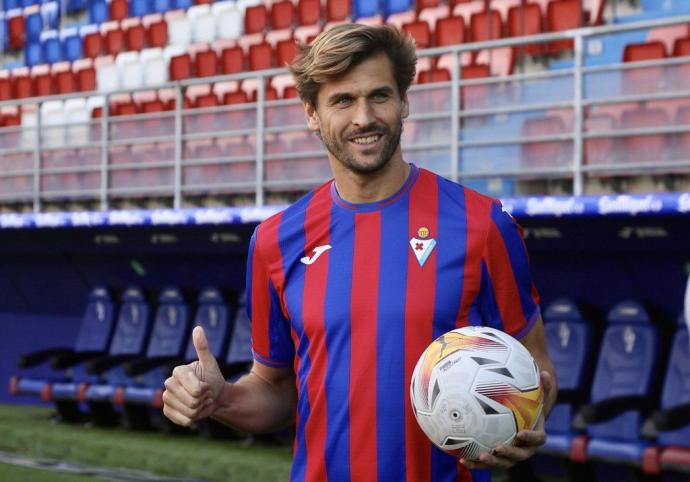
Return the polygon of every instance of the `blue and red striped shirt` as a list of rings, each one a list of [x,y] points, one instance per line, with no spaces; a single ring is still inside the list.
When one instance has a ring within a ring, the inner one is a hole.
[[[407,482],[471,480],[468,473],[455,459],[434,447],[417,425],[409,401],[409,384],[417,359],[432,340],[454,328],[469,325],[490,325],[519,338],[528,332],[539,316],[538,295],[529,273],[528,258],[519,226],[497,201],[412,165],[407,181],[396,194],[380,202],[354,205],[341,199],[332,180],[258,226],[250,243],[247,277],[247,304],[252,324],[253,353],[258,362],[274,367],[294,367],[298,392],[292,482],[350,481]]]

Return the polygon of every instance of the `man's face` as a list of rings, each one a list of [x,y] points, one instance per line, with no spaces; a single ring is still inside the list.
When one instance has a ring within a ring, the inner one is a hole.
[[[309,127],[318,133],[330,155],[347,170],[359,174],[375,173],[385,167],[393,156],[400,156],[399,144],[402,131],[402,119],[409,115],[407,96],[401,99],[392,71],[391,63],[385,53],[379,53],[362,62],[343,76],[322,86],[318,94],[318,107],[315,108],[309,104],[305,105]]]

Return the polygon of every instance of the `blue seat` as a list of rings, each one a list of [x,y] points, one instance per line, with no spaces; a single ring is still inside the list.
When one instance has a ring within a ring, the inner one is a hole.
[[[0,11],[0,48],[2,51],[6,51],[9,45],[8,30],[7,21],[6,16],[4,11]]]
[[[666,482],[678,482],[690,480],[690,342],[684,317],[680,315],[676,332],[671,345],[670,354],[661,395],[660,409],[654,413],[644,428],[652,430],[652,435],[657,435],[658,446],[648,449],[645,453],[643,459],[643,468],[646,473],[657,475],[661,474],[661,481]]]
[[[41,33],[43,29],[43,20],[39,12],[30,14],[25,17],[25,34],[27,43],[32,42],[39,41]]]
[[[55,382],[67,383],[85,372],[84,363],[85,362],[107,354],[115,323],[117,308],[107,288],[100,286],[94,288],[89,295],[74,348],[50,348],[22,355],[18,362],[20,374],[12,378],[10,385],[10,393],[14,395],[27,395],[41,398],[47,402],[53,399],[52,388]],[[58,414],[62,420],[72,421],[80,418],[73,408],[66,405],[58,407]],[[47,373],[45,367],[48,363],[50,367]]]
[[[379,1],[353,0],[352,5],[353,16],[355,19],[362,18],[371,17],[382,13],[382,6]]]
[[[6,11],[13,10],[11,9],[21,8],[21,4],[20,0],[4,0],[3,5],[3,10]]]
[[[100,425],[112,425],[118,422],[118,416],[112,409],[111,399],[115,389],[115,383],[125,377],[124,373],[123,364],[144,356],[152,325],[150,305],[141,289],[135,287],[131,287],[124,291],[115,332],[113,338],[108,355],[89,362],[87,367],[90,374],[97,377],[97,381],[81,389],[77,383],[65,388],[61,395],[65,397],[76,397],[79,401],[86,402],[91,420]],[[57,397],[57,387],[53,391]]]
[[[642,424],[655,405],[659,377],[660,341],[657,327],[653,325],[649,315],[639,303],[632,301],[618,303],[609,313],[591,391],[591,403],[583,407],[575,421],[576,425],[585,425],[588,434],[591,438],[586,448],[586,458],[594,463],[597,480],[633,480],[640,468],[644,449],[651,445],[651,441],[640,438]]]
[[[67,13],[75,13],[83,11],[87,8],[87,0],[67,0],[65,8]]]
[[[83,42],[76,28],[71,29],[64,29],[61,32],[61,41],[62,55],[63,59],[72,62],[82,58],[83,54]]]
[[[42,32],[41,37],[42,58],[45,63],[51,64],[56,63],[62,60],[62,50],[57,31],[54,30]]]
[[[192,341],[191,333],[188,326],[185,332],[185,350],[181,353],[179,349],[175,356],[149,367],[143,366],[137,369],[136,378],[129,381],[127,385],[118,390],[114,398],[115,402],[124,406],[125,421],[130,427],[147,428],[152,425],[163,428],[164,422],[160,416],[160,410],[162,406],[162,395],[165,380],[170,374],[174,366],[195,361],[197,357]],[[231,309],[218,288],[207,288],[199,294],[198,303],[193,325],[198,325],[204,327],[209,343],[209,348],[217,359],[222,360],[225,356],[227,350],[229,335],[232,329],[233,321]]]
[[[192,0],[172,0],[172,5],[174,9],[187,9],[194,4]]]
[[[108,20],[109,14],[108,5],[105,0],[91,0],[89,3],[89,22],[95,24],[99,24],[104,22]]]
[[[151,13],[164,13],[171,9],[171,0],[152,0],[150,7]]]
[[[410,0],[385,0],[383,3],[383,9],[386,16],[396,13],[404,12],[410,10],[414,10],[414,3]]]
[[[59,29],[60,11],[60,6],[59,2],[55,1],[48,1],[50,2],[43,3],[40,8],[40,12],[42,19],[44,27],[45,26],[49,29]]]
[[[43,58],[43,51],[41,43],[36,41],[37,42],[30,42],[25,45],[24,52],[24,62],[27,67],[32,67],[44,63]]]
[[[145,15],[151,12],[150,4],[149,0],[131,0],[129,3],[129,8],[130,16],[136,17],[140,17]]]

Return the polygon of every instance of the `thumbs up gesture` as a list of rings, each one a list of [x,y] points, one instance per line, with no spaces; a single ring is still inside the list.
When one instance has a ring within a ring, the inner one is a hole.
[[[226,382],[215,358],[209,348],[207,339],[203,328],[197,325],[192,332],[194,346],[197,354],[198,360],[188,364],[175,367],[171,376],[165,382],[165,390],[163,394],[163,413],[173,422],[183,426],[189,426],[195,422],[211,415],[215,409]]]

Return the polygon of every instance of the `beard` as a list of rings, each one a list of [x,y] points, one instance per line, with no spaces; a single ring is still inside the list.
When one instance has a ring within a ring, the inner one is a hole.
[[[378,123],[373,123],[365,127],[346,134],[340,139],[345,139],[361,134],[365,134],[371,132],[376,132],[382,134],[383,140],[383,145],[378,156],[373,162],[368,163],[358,160],[356,156],[348,147],[349,141],[345,140],[341,140],[319,131],[317,134],[330,154],[344,167],[355,174],[363,175],[375,173],[380,171],[387,165],[399,146],[403,127],[402,118],[393,131],[386,126]]]

